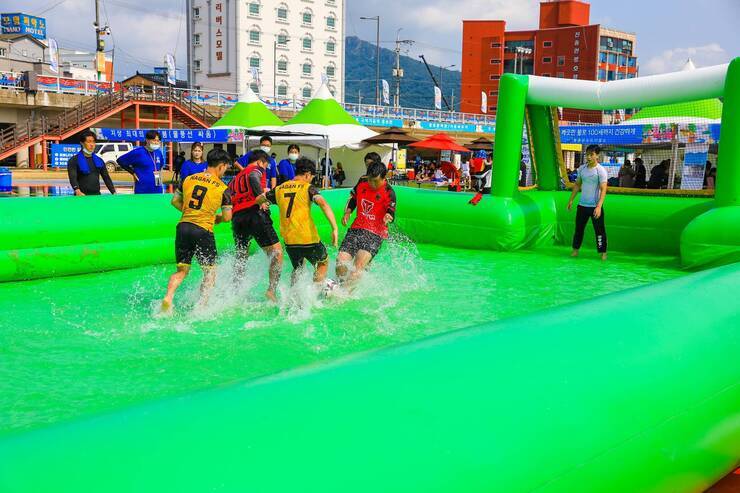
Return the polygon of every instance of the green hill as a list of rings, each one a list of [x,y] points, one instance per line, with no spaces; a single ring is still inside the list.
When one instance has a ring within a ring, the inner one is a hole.
[[[354,36],[345,38],[345,102],[357,104],[360,90],[363,103],[373,104],[375,100],[376,52],[375,44],[367,42]],[[434,85],[421,59],[401,55],[400,64],[405,73],[401,83],[401,107],[434,109]],[[454,107],[459,110],[459,99],[461,79],[461,71],[443,70],[442,87],[446,99],[451,103],[451,93],[454,89]],[[395,51],[380,47],[381,79],[387,80],[391,90],[391,104],[395,93],[395,80],[391,74],[395,64]],[[430,65],[435,76],[438,80],[440,67]]]

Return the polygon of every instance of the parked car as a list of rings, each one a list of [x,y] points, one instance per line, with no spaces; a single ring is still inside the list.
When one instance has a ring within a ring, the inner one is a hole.
[[[113,172],[121,169],[117,164],[117,159],[124,154],[134,149],[133,143],[127,142],[101,142],[96,145],[95,152],[102,158],[106,165],[108,172]]]

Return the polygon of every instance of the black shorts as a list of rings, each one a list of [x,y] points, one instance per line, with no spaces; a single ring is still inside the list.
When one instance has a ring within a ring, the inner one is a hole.
[[[232,219],[232,225],[233,235],[237,251],[248,250],[251,239],[254,238],[259,246],[263,248],[279,243],[279,240],[269,213],[260,209],[255,210],[241,211],[234,215]]]
[[[190,265],[194,255],[201,266],[214,266],[217,255],[217,251],[214,233],[194,224],[187,222],[182,222],[177,225],[176,232],[175,247],[176,261],[178,265]]]
[[[373,257],[377,255],[382,245],[383,241],[382,237],[370,231],[363,229],[349,229],[338,251],[347,253],[354,257],[360,249],[369,252]]]
[[[319,242],[318,243],[306,245],[286,245],[286,250],[294,269],[299,268],[306,261],[315,266],[318,264],[322,264],[328,262],[328,254],[326,248],[323,243]]]

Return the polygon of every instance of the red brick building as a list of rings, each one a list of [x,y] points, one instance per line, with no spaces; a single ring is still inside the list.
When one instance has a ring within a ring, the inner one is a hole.
[[[500,77],[505,72],[575,79],[608,81],[636,77],[638,72],[637,61],[634,51],[636,38],[634,34],[609,29],[597,24],[589,24],[590,4],[579,0],[553,0],[540,2],[539,29],[522,31],[506,31],[506,22],[502,20],[463,20],[463,38],[461,112],[483,113],[483,92],[487,96],[486,113],[495,115]],[[612,122],[617,115],[607,112],[564,109],[563,120],[601,123]]]

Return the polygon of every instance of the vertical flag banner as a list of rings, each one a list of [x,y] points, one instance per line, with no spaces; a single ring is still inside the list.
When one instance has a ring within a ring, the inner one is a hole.
[[[322,73],[321,76],[321,80],[322,84],[324,84],[328,83],[328,77],[326,73]]]
[[[441,110],[442,104],[442,95],[441,91],[439,87],[435,85],[434,88],[434,103],[435,109],[440,110]]]
[[[56,41],[53,37],[48,40],[49,55],[50,57],[50,70],[55,73],[59,73],[59,67],[58,46]]]
[[[709,144],[699,144],[691,143],[686,145],[685,150],[683,167],[682,172],[681,189],[688,190],[701,190],[703,187],[704,176],[709,147]]]
[[[165,64],[167,71],[167,80],[168,84],[172,85],[176,85],[176,68],[175,59],[172,54],[167,54],[165,57]]]
[[[384,79],[380,82],[382,82],[382,99],[384,104],[389,105],[390,103],[390,90],[388,81]]]
[[[481,93],[481,112],[483,113],[487,113],[488,105],[487,97],[487,93],[483,90]]]
[[[252,79],[259,84],[260,82],[260,78],[259,69],[255,67],[251,67],[250,71],[251,73]]]

